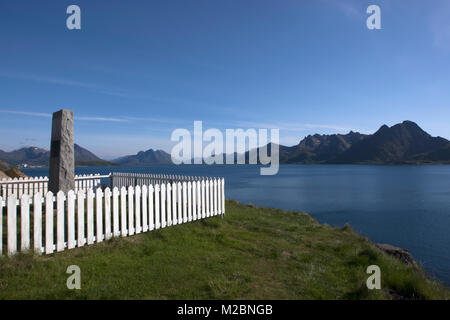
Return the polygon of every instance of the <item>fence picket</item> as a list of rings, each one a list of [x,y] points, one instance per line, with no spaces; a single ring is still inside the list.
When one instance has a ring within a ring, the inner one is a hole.
[[[210,184],[209,195],[210,196],[209,201],[210,201],[209,205],[210,217],[213,216],[214,216],[214,187],[213,180],[210,180]]]
[[[135,214],[136,228],[135,233],[137,234],[141,233],[142,229],[141,224],[141,214],[140,210],[141,200],[141,189],[139,185],[138,184],[135,188]]]
[[[67,195],[67,245],[68,249],[70,249],[74,248],[76,244],[75,241],[75,194],[73,190],[70,190]]]
[[[158,184],[156,184],[155,187],[155,196],[154,194],[155,202],[155,229],[159,229],[161,227],[160,218],[160,188]]]
[[[201,219],[201,185],[200,181],[197,180],[196,183],[197,192],[196,190],[197,203],[197,219]]]
[[[42,196],[40,192],[38,192],[34,194],[33,201],[33,209],[34,219],[33,217],[34,230],[33,235],[34,233],[33,241],[34,247],[34,251],[39,254],[43,253],[42,252]]]
[[[215,178],[214,181],[213,191],[214,195],[214,215],[217,215],[218,213],[218,198],[217,181]]]
[[[101,189],[102,188],[97,188],[96,191],[95,195],[96,205],[96,242],[98,243],[103,241],[103,193]]]
[[[46,226],[45,233],[45,254],[49,254],[53,253],[54,249],[53,228],[53,193],[50,191],[46,193],[45,202],[45,210],[46,208],[45,219]]]
[[[89,245],[94,243],[94,195],[95,197],[93,190],[89,188],[88,190],[87,188],[87,244]]]
[[[30,216],[29,209],[30,203],[28,194],[24,193],[21,198],[21,251],[25,251],[30,249]]]
[[[188,221],[187,210],[187,183],[185,182],[183,182],[182,185],[183,199],[182,197],[183,205],[183,223],[185,223]]]
[[[171,187],[170,183],[168,183],[166,189],[167,187],[167,194],[166,198],[167,202],[167,226],[172,226],[172,210],[171,208],[172,204],[171,197],[172,190],[171,192]]]
[[[128,235],[134,235],[135,231],[134,224],[134,204],[133,200],[134,196],[134,190],[132,186],[129,186],[128,189]]]
[[[205,204],[205,182],[203,179],[201,182],[201,211],[202,219],[206,217]]]
[[[118,205],[119,199],[119,192],[117,187],[114,187],[113,190],[113,215],[113,236],[116,237],[120,235],[119,226],[119,203]]]
[[[198,182],[194,181],[192,183],[192,217],[193,221],[196,221],[197,219],[197,213],[196,202],[197,198],[196,194],[197,188],[197,183]]]
[[[166,186],[167,185],[163,184],[159,187],[161,188],[160,192],[161,196],[161,200],[160,204],[161,210],[161,227],[164,228],[167,226],[166,215]]]
[[[80,247],[84,246],[85,242],[85,209],[84,211],[85,203],[85,194],[83,190],[79,189],[77,195],[77,231],[78,229],[77,238],[77,243],[78,247]]]
[[[120,191],[120,195],[121,213],[120,211],[121,217],[121,233],[122,237],[126,237],[128,232],[127,231],[127,221],[126,202],[126,195],[127,193],[125,187],[122,187]]]
[[[155,227],[154,222],[154,189],[153,185],[149,185],[148,190],[148,198],[149,224],[149,229],[150,231],[154,230]]]
[[[177,225],[178,221],[177,223],[177,185],[176,183],[172,183],[172,214],[173,218],[172,219],[172,223],[173,225]]]
[[[191,222],[193,218],[192,215],[192,205],[191,207],[192,201],[192,185],[191,181],[188,181],[187,186],[187,198],[186,203],[188,210],[188,221]]]
[[[148,230],[148,209],[147,211],[148,203],[147,197],[148,195],[148,189],[146,185],[143,185],[142,188],[142,216],[143,232],[147,232]]]
[[[57,234],[56,251],[59,252],[64,250],[64,235],[65,237],[64,230],[65,221],[64,216],[64,206],[65,196],[63,191],[59,191],[56,196],[57,200]]]
[[[1,194],[0,196],[0,255],[4,254],[3,253],[3,198]],[[0,187],[1,189],[1,184]]]
[[[104,211],[105,233],[104,238],[107,240],[111,239],[112,235],[111,226],[111,192],[110,188],[106,188],[104,192],[104,204],[105,202]]]
[[[209,197],[210,193],[209,180],[206,180],[205,187],[206,187],[205,192],[205,197],[206,217],[209,217],[210,215],[210,208]]]
[[[8,196],[7,203],[7,249],[8,255],[14,255],[17,251],[17,196],[13,193]]]

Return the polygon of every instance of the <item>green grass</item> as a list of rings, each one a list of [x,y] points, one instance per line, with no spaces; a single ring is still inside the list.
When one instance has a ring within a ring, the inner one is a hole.
[[[227,201],[225,218],[216,217],[150,232],[126,238],[118,238],[99,244],[66,251],[49,256],[37,256],[30,253],[0,258],[0,299],[396,299],[450,299],[450,293],[440,284],[428,278],[420,267],[407,265],[383,254],[366,239],[356,234],[348,226],[341,229],[319,224],[307,214],[264,208],[252,208],[233,201]],[[368,290],[365,285],[367,277],[366,268],[373,263],[381,267],[382,290]],[[81,267],[81,290],[68,290],[66,286],[66,268],[74,264]]]

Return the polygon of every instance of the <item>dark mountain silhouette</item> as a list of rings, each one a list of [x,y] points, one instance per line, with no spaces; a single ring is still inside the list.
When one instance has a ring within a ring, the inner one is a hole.
[[[115,163],[103,160],[88,150],[83,148],[80,146],[76,144],[74,144],[74,150],[75,164],[78,166],[103,166],[116,165]]]
[[[317,134],[308,136],[301,141],[297,146],[291,147],[290,152],[283,158],[280,157],[285,163],[320,163],[325,162],[339,154],[349,149],[351,146],[367,137],[367,135],[362,134],[351,131],[351,132],[345,135],[338,134],[326,135],[321,135]]]
[[[170,154],[169,154],[162,150],[156,150],[150,149],[146,151],[141,151],[134,155],[130,155],[126,156],[113,160],[116,163],[120,165],[131,166],[144,166],[158,164],[172,164],[171,158]]]
[[[35,147],[25,147],[20,149],[9,152],[7,152],[0,150],[0,159],[12,165],[19,166],[26,164],[29,166],[48,166],[49,162],[50,152],[44,149]],[[91,152],[87,150],[76,144],[75,143],[74,148],[75,164],[80,166],[103,165],[113,165],[113,163],[106,161],[101,159]]]
[[[40,148],[34,147],[25,147],[20,149],[9,152],[7,152],[0,150],[0,160],[2,160],[13,165],[20,165],[24,163],[35,166],[48,165],[49,157],[49,151]]]
[[[414,164],[437,163],[450,163],[450,141],[440,137],[433,137],[424,131],[415,123],[409,120],[391,127],[383,125],[375,134],[367,135],[351,131],[347,134],[316,135],[307,135],[299,144],[290,147],[279,145],[279,155],[280,163],[291,164],[309,163],[348,164]],[[249,163],[249,150],[245,154],[245,163]],[[269,157],[274,144],[267,145]],[[234,163],[237,163],[237,153],[233,153]],[[257,148],[258,162],[259,164],[259,148]],[[226,155],[221,155],[225,163]]]
[[[390,127],[384,125],[375,133],[355,143],[348,149],[332,158],[326,162],[331,163],[415,163],[438,162],[445,162],[450,161],[449,153],[450,141],[440,137],[433,137],[424,131],[415,123],[411,121],[405,121]]]

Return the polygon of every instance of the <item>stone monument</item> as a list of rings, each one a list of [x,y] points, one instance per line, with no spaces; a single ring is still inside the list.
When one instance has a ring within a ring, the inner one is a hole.
[[[74,160],[74,141],[73,118],[73,111],[63,109],[57,112],[53,113],[51,142],[50,155],[50,172],[48,188],[55,194],[60,190],[67,192],[70,190],[74,190],[75,185],[74,176],[74,169],[75,165]]]

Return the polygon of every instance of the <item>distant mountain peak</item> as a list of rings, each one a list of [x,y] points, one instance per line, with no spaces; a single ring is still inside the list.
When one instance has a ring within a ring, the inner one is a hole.
[[[45,149],[33,146],[28,147],[24,147],[10,152],[0,151],[0,159],[9,163],[13,165],[19,166],[25,164],[32,166],[48,166],[49,164],[50,152]],[[101,159],[91,152],[85,149],[77,144],[74,144],[75,164],[78,165],[111,165],[112,163]]]
[[[151,148],[146,151],[139,151],[138,154],[125,156],[114,160],[117,163],[123,165],[131,166],[136,165],[134,166],[142,165],[142,166],[158,164],[172,164],[171,157],[169,154],[162,150],[155,150]]]

